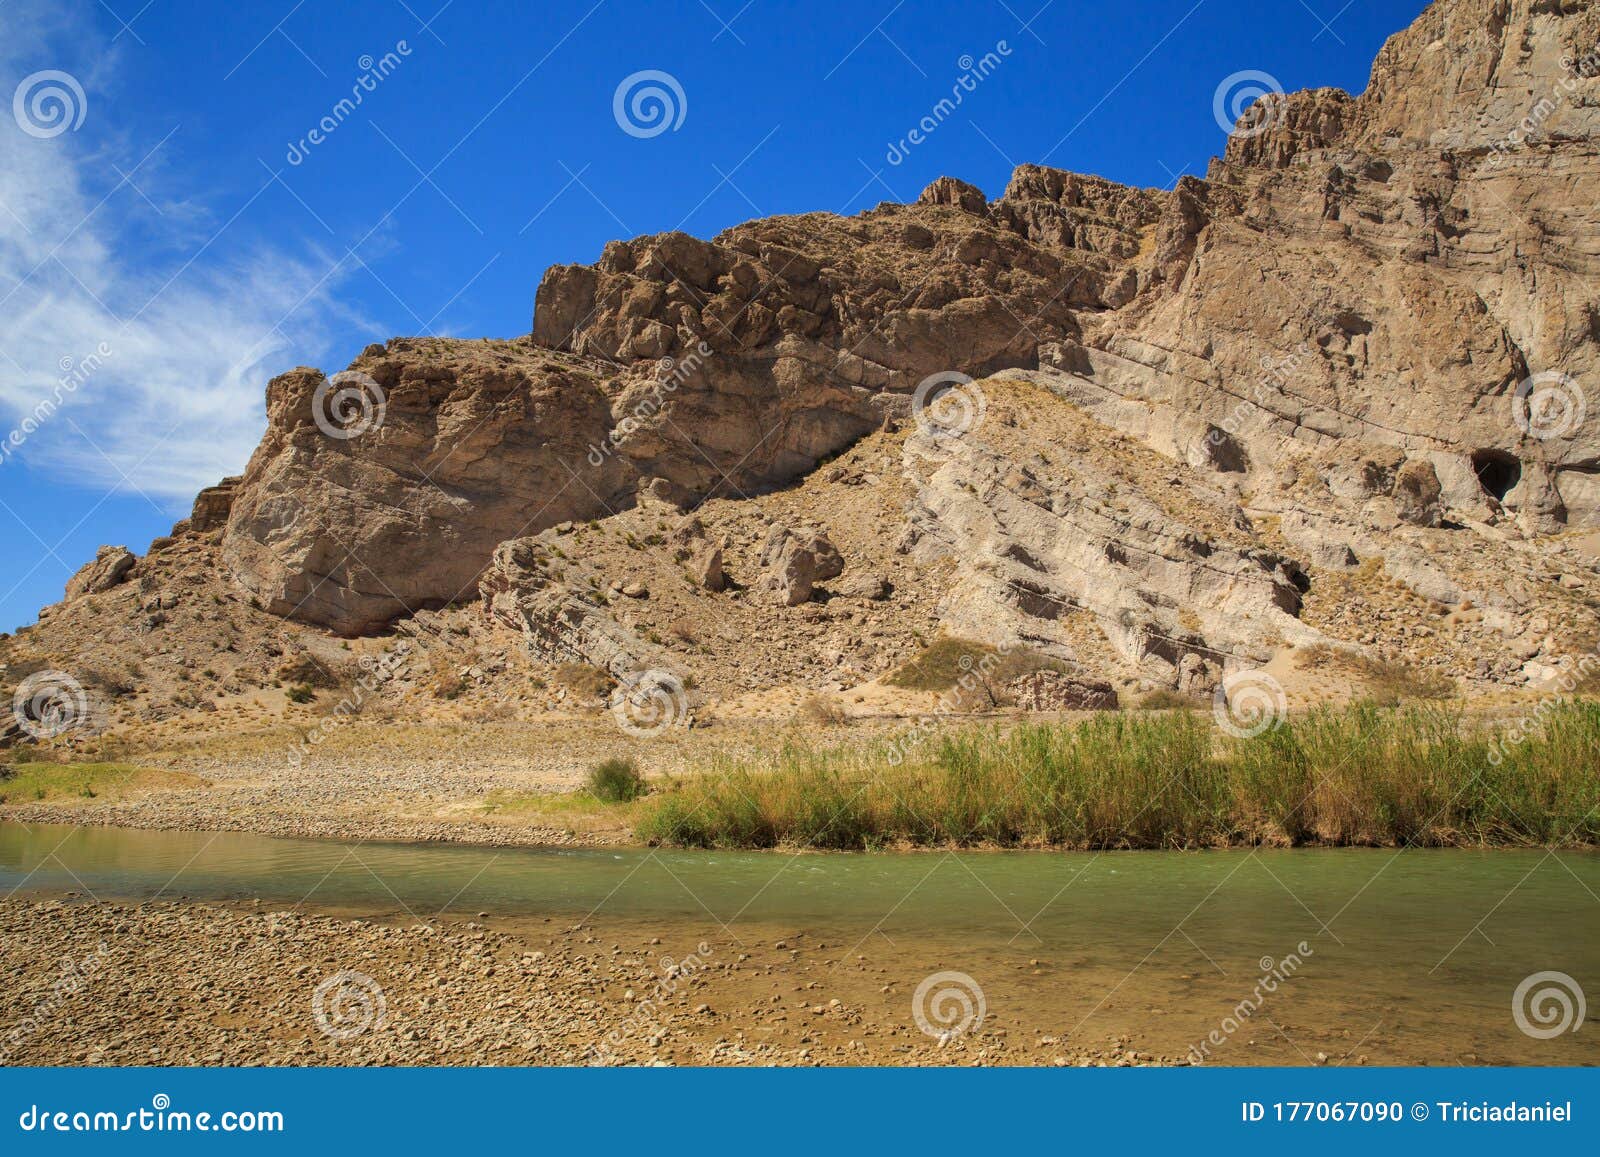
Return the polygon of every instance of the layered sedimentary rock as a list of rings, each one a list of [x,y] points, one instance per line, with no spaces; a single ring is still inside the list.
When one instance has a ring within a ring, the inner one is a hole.
[[[756,494],[800,477],[877,429],[920,422],[918,386],[933,374],[1017,378],[1075,415],[1013,437],[983,427],[956,441],[917,429],[905,444],[914,558],[943,550],[964,566],[943,610],[950,628],[1032,641],[1083,664],[1123,663],[1177,686],[1315,635],[1297,616],[1306,587],[1380,556],[1433,599],[1505,600],[1505,614],[1525,614],[1526,599],[1476,589],[1468,557],[1600,522],[1600,415],[1587,421],[1584,386],[1599,381],[1600,9],[1585,0],[1440,0],[1382,49],[1363,95],[1322,89],[1269,99],[1251,112],[1204,178],[1153,191],[1024,164],[997,201],[958,179],[939,179],[912,205],[886,204],[853,218],[811,214],[748,222],[705,242],[676,232],[611,243],[596,264],[553,267],[538,288],[532,336],[512,342],[395,341],[369,350],[333,382],[300,369],[269,385],[267,434],[242,478],[196,512],[196,530],[227,510],[221,554],[232,575],[273,612],[356,634],[416,610],[470,597],[501,542],[633,506],[644,489],[679,506]],[[1068,637],[1057,602],[1097,625],[1106,654]],[[1169,463],[1171,484],[1123,452],[1132,445]],[[516,599],[502,580],[519,569],[499,559],[492,600]],[[1120,461],[1140,478],[1119,484],[1097,470]],[[696,583],[722,583],[708,550]]]

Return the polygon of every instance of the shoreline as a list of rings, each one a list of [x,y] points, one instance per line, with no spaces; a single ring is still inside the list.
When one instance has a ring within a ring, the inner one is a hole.
[[[648,843],[625,837],[611,838],[551,828],[412,821],[392,817],[328,822],[324,829],[315,822],[316,817],[253,817],[247,822],[227,822],[235,817],[214,817],[217,822],[185,823],[176,817],[123,815],[108,810],[22,805],[0,807],[0,821],[39,826],[93,828],[206,835],[246,834],[275,839],[389,845],[398,847],[503,850],[678,852],[778,856],[840,856],[980,854],[1148,854],[1308,850],[1516,852],[1535,849],[1600,854],[1600,845],[1579,841],[1551,844],[1529,841],[1434,843],[1303,841],[1295,843],[1268,840],[1164,846],[1072,846],[1056,844],[1002,844],[989,842],[943,845],[904,843],[861,848],[836,848],[785,844],[769,847],[689,847]]]

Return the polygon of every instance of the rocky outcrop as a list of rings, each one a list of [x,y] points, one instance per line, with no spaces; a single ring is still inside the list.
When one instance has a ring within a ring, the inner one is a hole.
[[[727,582],[723,567],[723,549],[719,544],[707,543],[700,547],[688,562],[689,573],[693,581],[702,589],[715,593],[725,589]]]
[[[351,635],[482,592],[492,617],[525,633],[536,651],[616,668],[641,656],[637,633],[547,548],[546,529],[639,511],[667,525],[683,511],[734,499],[750,506],[866,440],[905,434],[898,467],[874,464],[873,486],[893,485],[901,508],[877,537],[923,568],[950,567],[942,603],[890,610],[884,559],[852,552],[840,613],[917,615],[917,627],[1036,647],[1070,665],[1201,691],[1227,671],[1329,631],[1380,639],[1394,618],[1362,624],[1358,586],[1375,575],[1441,607],[1487,608],[1533,662],[1560,645],[1532,628],[1538,591],[1493,589],[1494,572],[1525,574],[1525,554],[1562,549],[1545,536],[1600,525],[1600,413],[1583,391],[1600,378],[1600,319],[1592,288],[1600,272],[1600,6],[1585,0],[1438,0],[1381,51],[1364,94],[1322,89],[1269,98],[1248,112],[1206,174],[1164,192],[1023,164],[997,199],[956,178],[939,178],[911,205],[886,204],[852,218],[816,213],[747,222],[706,241],[675,232],[610,243],[593,265],[556,265],[538,285],[531,336],[501,343],[402,338],[366,350],[343,375],[296,369],[268,385],[266,436],[243,475],[204,492],[176,534],[202,538],[263,608]],[[685,537],[635,608],[664,599],[663,577],[705,595],[750,596],[763,612],[826,609],[814,588],[842,574],[827,542],[784,529],[752,560],[745,539]],[[964,431],[929,429],[923,408],[928,377],[978,379]],[[1353,592],[1340,610],[1308,623],[1305,599],[1322,584]],[[782,526],[800,527],[823,512],[781,508]]]
[[[1393,492],[1397,515],[1402,521],[1415,526],[1439,527],[1442,517],[1441,496],[1442,490],[1433,466],[1425,460],[1411,460],[1402,465],[1395,475]]]
[[[758,588],[767,598],[782,606],[797,606],[810,600],[818,583],[837,577],[844,572],[844,560],[825,534],[812,530],[794,530],[781,526],[773,526],[761,554],[762,571]]]
[[[546,541],[532,538],[504,542],[496,549],[481,582],[484,615],[519,633],[532,654],[549,663],[582,663],[602,669],[619,679],[643,670],[666,668],[671,660],[661,648],[642,639],[615,619],[602,602],[598,577],[564,558]]]
[[[350,635],[370,631],[399,616],[474,596],[476,583],[498,543],[563,521],[606,514],[636,480],[624,462],[599,452],[612,421],[609,401],[598,375],[576,359],[539,350],[528,342],[397,341],[370,348],[339,381],[305,368],[275,378],[268,388],[268,431],[236,489],[223,541],[223,557],[235,577],[275,614],[308,620]],[[352,411],[342,425],[333,409],[342,391],[350,391]]]
[[[1114,710],[1119,706],[1118,694],[1109,682],[1083,679],[1052,670],[1044,669],[1021,676],[1011,682],[1006,690],[1022,710],[1040,712],[1076,710]]]
[[[126,580],[139,558],[125,547],[108,545],[99,548],[95,559],[81,568],[67,582],[65,592],[66,601],[70,601],[89,595],[107,591]]]
[[[216,485],[201,490],[197,496],[186,529],[198,534],[209,534],[225,527],[232,510],[233,500],[242,478],[236,476],[226,478]]]
[[[1093,440],[1093,422],[1053,393],[1067,379],[1044,372],[1001,376],[977,384],[987,397],[987,420],[957,439],[921,429],[906,441],[904,467],[918,486],[906,548],[925,565],[944,558],[953,564],[954,578],[942,612],[951,633],[997,645],[1025,645],[1078,668],[1105,669],[1109,645],[1112,663],[1156,685],[1176,687],[1182,679],[1216,682],[1226,668],[1259,665],[1284,643],[1313,641],[1317,634],[1297,621],[1305,579],[1302,565],[1277,553],[1254,529],[1230,493],[1201,474],[1145,448]]]

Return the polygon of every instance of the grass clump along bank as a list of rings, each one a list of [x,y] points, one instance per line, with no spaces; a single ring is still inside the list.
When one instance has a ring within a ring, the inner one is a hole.
[[[144,768],[120,763],[72,763],[24,762],[0,767],[0,804],[17,804],[98,799],[115,801],[139,792],[188,789],[208,786],[207,781],[186,773]]]
[[[1393,711],[1369,703],[1311,711],[1252,738],[1233,738],[1214,729],[1208,713],[1102,714],[1079,724],[993,726],[936,737],[905,754],[889,743],[822,748],[793,742],[759,764],[731,763],[674,784],[645,806],[635,834],[648,842],[697,847],[868,849],[889,846],[1117,848],[1189,848],[1246,845],[1507,846],[1600,845],[1600,703],[1559,703],[1520,744],[1507,744],[1493,727],[1439,706]]]
[[[633,801],[645,792],[644,777],[633,760],[623,758],[610,758],[592,767],[588,775],[588,788],[595,797],[605,803],[623,803]]]

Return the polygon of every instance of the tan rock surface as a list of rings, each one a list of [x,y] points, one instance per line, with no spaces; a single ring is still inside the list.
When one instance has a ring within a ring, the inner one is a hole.
[[[297,369],[268,386],[268,432],[242,476],[201,494],[193,515],[103,590],[98,560],[40,626],[0,645],[14,670],[41,663],[101,667],[102,681],[144,689],[113,697],[125,715],[279,702],[286,661],[342,661],[334,631],[373,653],[390,624],[428,644],[427,676],[399,697],[404,711],[480,702],[567,660],[621,672],[645,662],[694,677],[707,698],[867,686],[940,632],[1029,647],[1125,690],[1205,691],[1226,673],[1331,640],[1485,691],[1531,685],[1600,637],[1600,574],[1589,538],[1600,517],[1600,366],[1600,157],[1600,7],[1588,0],[1438,0],[1380,52],[1366,93],[1294,93],[1254,108],[1206,175],[1160,192],[1023,164],[997,200],[955,178],[940,178],[912,205],[886,204],[850,219],[816,213],[747,222],[706,241],[675,232],[610,243],[595,264],[552,267],[538,287],[532,335],[510,341],[399,339],[367,349],[344,376]],[[838,548],[844,573],[797,556],[763,558],[773,528],[819,527]],[[971,428],[953,433],[929,419],[931,374],[968,408]],[[701,528],[678,539],[687,510]]]

